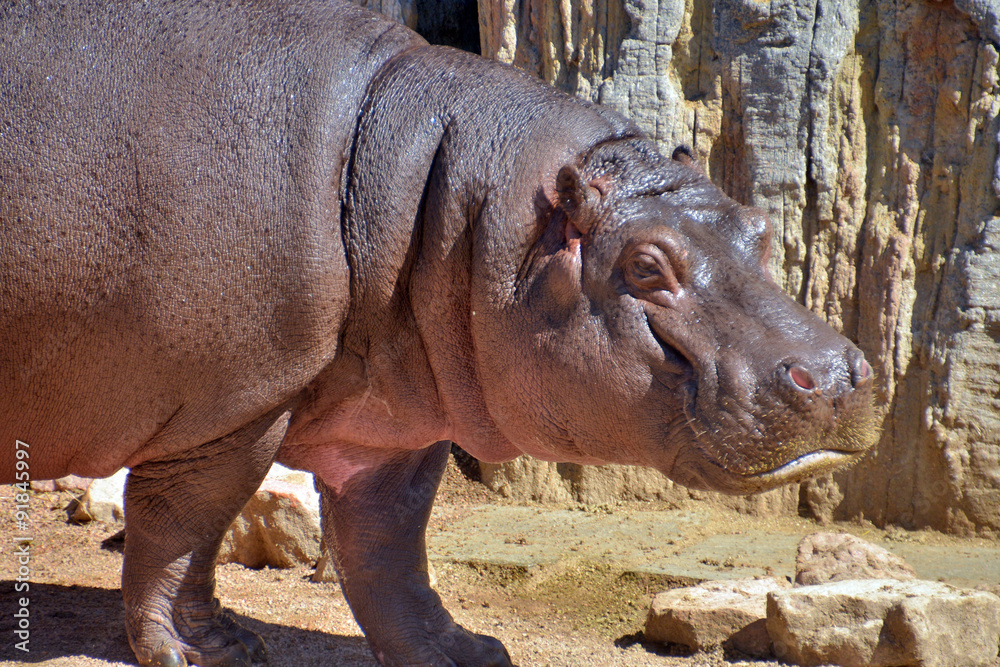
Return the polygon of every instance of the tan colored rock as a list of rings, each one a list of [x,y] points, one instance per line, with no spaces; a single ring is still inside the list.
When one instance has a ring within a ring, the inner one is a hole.
[[[766,578],[707,582],[698,586],[674,589],[657,594],[654,598],[647,616],[644,635],[647,641],[679,644],[694,650],[702,650],[725,645],[748,655],[765,656],[769,654],[769,640],[764,626],[767,594],[791,586],[786,581],[768,577]]]
[[[499,464],[479,463],[481,479],[487,487],[505,497],[520,500],[532,500],[542,502],[579,502],[593,505],[625,500],[664,500],[678,503],[690,498],[687,490],[676,485],[662,474],[652,469],[618,465],[596,466],[541,461],[523,456],[512,461]]]
[[[96,479],[91,482],[82,496],[69,509],[69,516],[72,521],[81,522],[97,521],[107,523],[124,522],[123,496],[125,484],[129,469],[122,468],[109,478]]]
[[[523,456],[508,462],[499,464],[480,463],[480,471],[482,482],[489,488],[504,497],[522,500],[534,500],[542,502],[567,502],[572,500],[570,484],[560,473],[561,464],[535,460]]]
[[[1000,581],[995,581],[991,582],[984,582],[977,584],[974,588],[981,591],[987,592],[1000,597]]]
[[[333,560],[323,544],[321,550],[321,554],[316,564],[315,569],[310,578],[312,582],[318,582],[339,583],[339,575]]]
[[[844,496],[832,474],[828,474],[812,480],[802,486],[802,500],[814,519],[822,525],[828,525],[832,523],[838,506],[843,501]]]
[[[768,593],[766,626],[776,656],[783,661],[805,666],[833,664],[845,667],[974,667],[994,665],[1000,645],[1000,598],[982,591],[962,590],[938,582],[874,579],[844,581]]]
[[[823,532],[808,535],[799,543],[797,556],[795,581],[796,585],[811,585],[853,579],[887,579],[910,580],[916,578],[916,572],[902,558],[878,546],[849,534]]]
[[[314,488],[311,474],[290,470],[275,463],[258,490],[250,499],[224,538],[217,561],[221,563],[237,562],[252,568],[268,567],[287,568],[300,563],[312,565],[319,559],[322,536],[319,511],[319,497]]]
[[[992,23],[986,15],[967,15],[953,5],[939,6],[910,1],[898,5],[880,0],[878,25],[888,26],[877,42],[861,43],[864,58],[879,62],[877,80],[868,81],[863,67],[855,85],[868,96],[858,107],[862,117],[853,122],[867,133],[871,154],[855,168],[867,181],[864,221],[857,239],[863,251],[857,274],[858,339],[877,372],[885,407],[883,436],[873,456],[842,476],[845,499],[838,513],[909,526],[927,525],[961,534],[1000,529],[1000,421],[995,391],[1000,375],[1000,343],[996,334],[1000,313],[1000,222],[997,218],[997,47],[979,31]],[[998,11],[994,3],[988,14],[995,20]],[[824,283],[815,284],[817,294],[824,294]]]
[[[773,656],[771,641],[766,629],[766,618],[754,621],[736,632],[725,641],[722,646],[727,653],[736,652],[741,655],[756,658],[769,658]]]
[[[481,478],[486,486],[504,497],[518,500],[556,503],[573,502],[595,505],[631,500],[660,500],[680,506],[692,500],[708,500],[714,504],[754,515],[771,515],[789,511],[798,505],[798,492],[796,487],[786,487],[751,496],[731,496],[687,489],[673,482],[661,473],[648,468],[618,465],[590,466],[567,463],[553,463],[522,456],[512,461],[500,464],[479,463]]]
[[[33,491],[40,492],[65,491],[85,491],[94,480],[94,478],[79,477],[74,475],[71,475],[52,480],[31,480],[30,487]]]

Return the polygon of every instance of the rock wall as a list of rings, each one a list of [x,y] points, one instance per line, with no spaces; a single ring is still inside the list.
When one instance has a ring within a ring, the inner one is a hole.
[[[789,292],[858,342],[878,372],[878,401],[884,433],[875,454],[853,469],[806,485],[801,491],[778,490],[758,499],[718,501],[754,509],[796,511],[800,503],[821,518],[863,516],[874,521],[968,533],[1000,533],[1000,170],[998,147],[1000,7],[990,0],[873,0],[488,0],[478,0],[482,54],[522,67],[565,89],[628,114],[668,151],[681,142],[692,146],[716,182],[737,199],[769,211],[776,232],[773,268]],[[631,496],[684,500],[693,495],[652,472],[613,468],[599,469],[521,461],[503,466],[484,466],[483,479],[508,495],[596,502]]]

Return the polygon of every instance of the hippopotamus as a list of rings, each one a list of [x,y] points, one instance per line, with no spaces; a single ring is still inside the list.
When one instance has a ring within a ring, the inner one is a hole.
[[[141,665],[246,665],[265,656],[261,638],[239,626],[214,598],[214,569],[221,538],[275,460],[315,474],[326,542],[333,552],[344,594],[377,659],[386,665],[511,665],[502,643],[457,626],[429,585],[424,533],[452,441],[482,461],[501,462],[525,454],[551,461],[650,466],[688,487],[740,494],[757,492],[857,461],[873,443],[872,370],[857,347],[781,290],[767,272],[772,229],[762,211],[738,204],[714,186],[683,146],[667,156],[630,121],[611,110],[573,98],[513,68],[425,41],[407,28],[337,0],[207,3],[190,0],[39,2],[10,3],[0,10],[0,419],[0,481],[14,481],[15,441],[24,442],[34,480],[74,474],[99,478],[127,466],[123,591],[128,639]]]

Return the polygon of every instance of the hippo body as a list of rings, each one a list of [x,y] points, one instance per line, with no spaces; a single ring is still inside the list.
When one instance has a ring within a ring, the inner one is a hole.
[[[483,461],[504,461],[525,453],[548,460],[648,465],[689,486],[741,494],[758,491],[856,461],[871,444],[871,370],[856,347],[785,295],[766,275],[770,230],[763,213],[735,204],[709,182],[684,150],[664,158],[632,123],[613,112],[571,98],[512,68],[426,42],[408,29],[341,2],[209,3],[152,1],[145,3],[20,3],[0,9],[0,444],[0,481],[14,482],[14,441],[29,443],[33,480],[67,475],[104,476],[128,465],[123,591],[129,640],[142,665],[246,664],[263,656],[261,639],[238,626],[213,600],[215,557],[223,534],[275,460],[316,473],[327,543],[333,547],[346,598],[382,664],[509,665],[500,643],[457,626],[428,585],[423,532],[452,440]]]

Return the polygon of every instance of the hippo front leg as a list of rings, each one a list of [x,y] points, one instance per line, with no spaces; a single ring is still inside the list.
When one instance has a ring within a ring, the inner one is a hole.
[[[216,557],[225,532],[264,478],[287,426],[287,418],[278,418],[283,410],[274,411],[229,435],[178,455],[133,466],[127,479],[125,494],[126,537],[122,581],[128,638],[140,664],[161,667],[183,667],[191,663],[202,667],[243,666],[266,659],[266,650],[260,637],[237,624],[214,598]]]
[[[343,591],[375,655],[383,665],[486,666],[511,666],[510,658],[502,644],[494,638],[470,633],[456,623],[444,608],[439,597],[430,587],[426,556],[425,531],[436,491],[446,464],[450,449],[449,442],[440,442],[424,450],[400,452],[367,472],[355,474],[337,491],[320,482],[324,536],[336,559]]]

